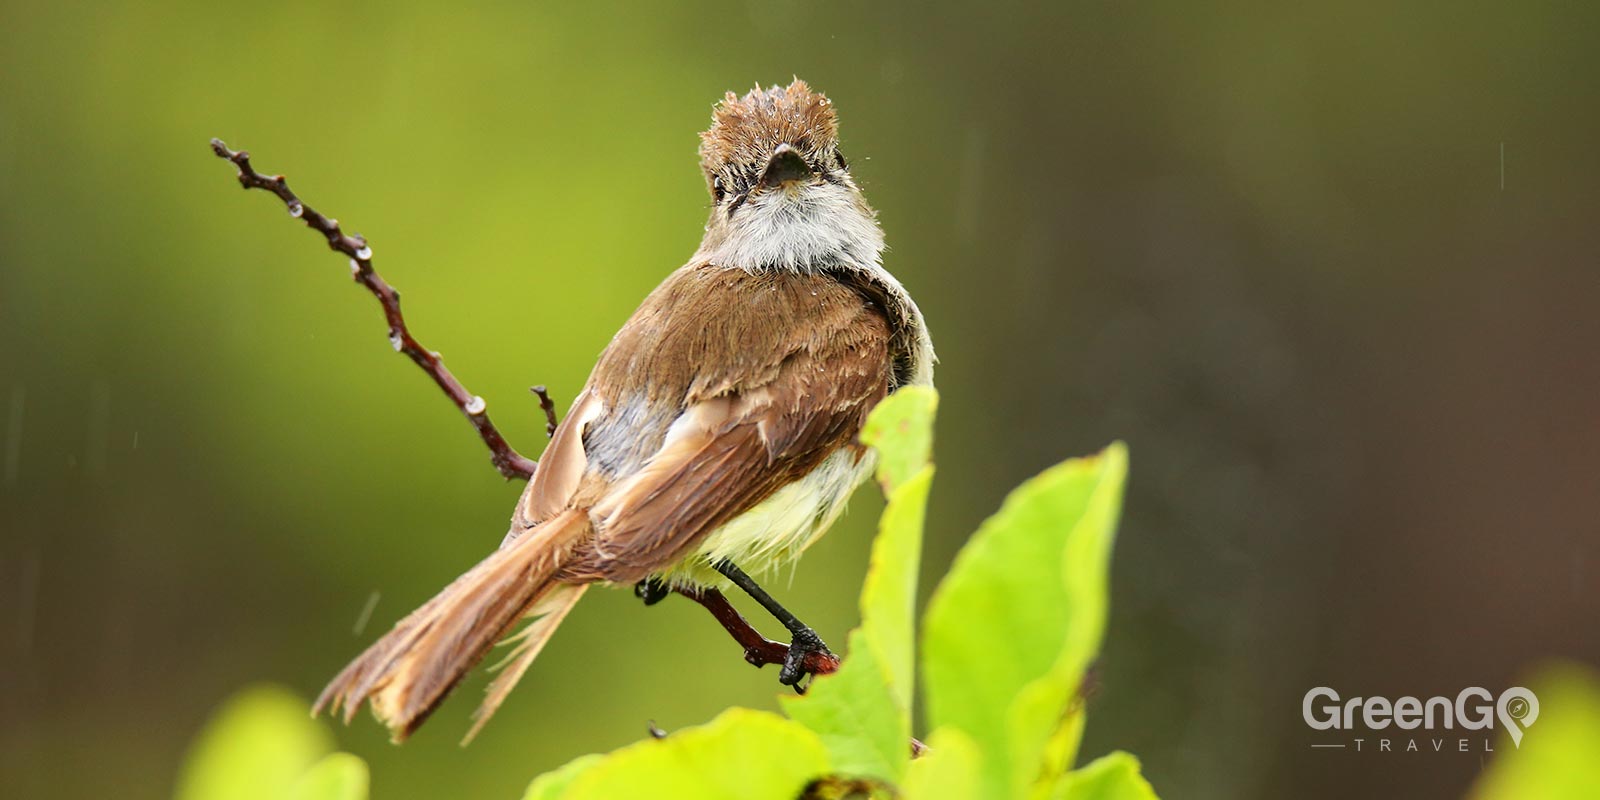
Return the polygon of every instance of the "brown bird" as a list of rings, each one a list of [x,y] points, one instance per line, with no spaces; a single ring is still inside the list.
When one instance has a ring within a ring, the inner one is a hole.
[[[316,703],[350,719],[364,700],[399,742],[409,735],[492,646],[527,618],[477,714],[473,734],[489,718],[591,583],[635,584],[649,603],[672,588],[739,586],[775,615],[792,634],[779,681],[800,688],[808,654],[828,652],[820,638],[762,590],[745,571],[764,574],[793,561],[828,528],[871,469],[874,456],[857,438],[870,409],[900,386],[931,383],[934,355],[923,317],[901,284],[882,267],[883,235],[840,151],[834,107],[798,79],[786,87],[725,96],[700,144],[700,162],[714,203],[702,243],[694,256],[653,291],[614,337],[552,439],[516,509],[502,546],[385,634],[332,681]]]

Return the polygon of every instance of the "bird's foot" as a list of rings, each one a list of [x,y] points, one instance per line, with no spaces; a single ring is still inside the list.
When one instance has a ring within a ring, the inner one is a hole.
[[[664,599],[671,593],[670,587],[660,579],[650,578],[636,584],[634,588],[635,595],[643,601],[646,606],[652,606]]]
[[[818,635],[808,627],[794,632],[779,675],[780,683],[794,688],[797,693],[804,694],[807,688],[803,682],[808,675],[825,674],[836,671],[839,665],[839,658],[831,653]]]

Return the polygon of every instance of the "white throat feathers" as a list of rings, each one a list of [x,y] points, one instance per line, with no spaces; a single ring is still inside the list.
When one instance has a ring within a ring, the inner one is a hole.
[[[880,271],[884,237],[871,212],[853,188],[821,182],[756,193],[729,213],[716,208],[713,213],[724,217],[709,224],[696,259],[753,272],[780,270],[808,273],[840,267]]]

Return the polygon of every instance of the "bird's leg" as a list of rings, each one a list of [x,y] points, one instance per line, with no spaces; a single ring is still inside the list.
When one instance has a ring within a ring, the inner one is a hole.
[[[808,659],[814,660],[816,656],[825,656],[836,659],[816,632],[781,605],[749,576],[730,561],[723,560],[714,565],[717,570],[754,599],[787,628],[791,635],[791,641],[780,674],[780,683],[791,686],[803,693],[801,682],[808,673],[806,666]]]
[[[768,664],[784,665],[790,658],[790,645],[766,638],[747,621],[719,590],[712,588],[670,587],[662,581],[653,578],[636,584],[634,593],[648,605],[658,602],[673,591],[693,600],[708,610],[738,644],[744,648],[745,661],[758,667]],[[839,658],[824,649],[806,654],[801,661],[801,671],[810,675],[829,674],[837,670],[840,665]]]

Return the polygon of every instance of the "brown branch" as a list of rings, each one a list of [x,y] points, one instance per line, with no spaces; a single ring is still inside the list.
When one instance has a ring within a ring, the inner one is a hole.
[[[783,665],[790,647],[786,644],[768,639],[758,631],[739,613],[719,590],[713,588],[689,589],[675,587],[674,591],[698,603],[708,610],[745,651],[745,661],[758,667],[770,664]],[[803,667],[806,672],[813,675],[831,674],[839,669],[841,662],[838,656],[824,652],[811,652],[804,657]]]
[[[445,366],[440,355],[421,346],[408,330],[400,308],[400,294],[375,271],[372,264],[372,251],[363,236],[343,233],[337,220],[325,217],[304,203],[291,192],[283,175],[263,176],[253,170],[248,151],[231,151],[221,139],[212,138],[210,145],[216,155],[233,163],[238,168],[238,179],[243,188],[267,190],[283,201],[292,217],[300,219],[309,227],[325,237],[330,248],[349,257],[354,280],[369,290],[380,303],[389,327],[389,341],[396,351],[404,354],[423,369],[466,417],[490,450],[494,466],[507,479],[531,479],[538,463],[517,453],[488,418],[484,399],[467,391]],[[548,398],[540,395],[548,418],[554,413]]]
[[[536,385],[529,389],[539,400],[539,404],[547,422],[547,437],[552,437],[558,426],[558,420],[555,406],[548,393],[547,388],[543,385]]]

